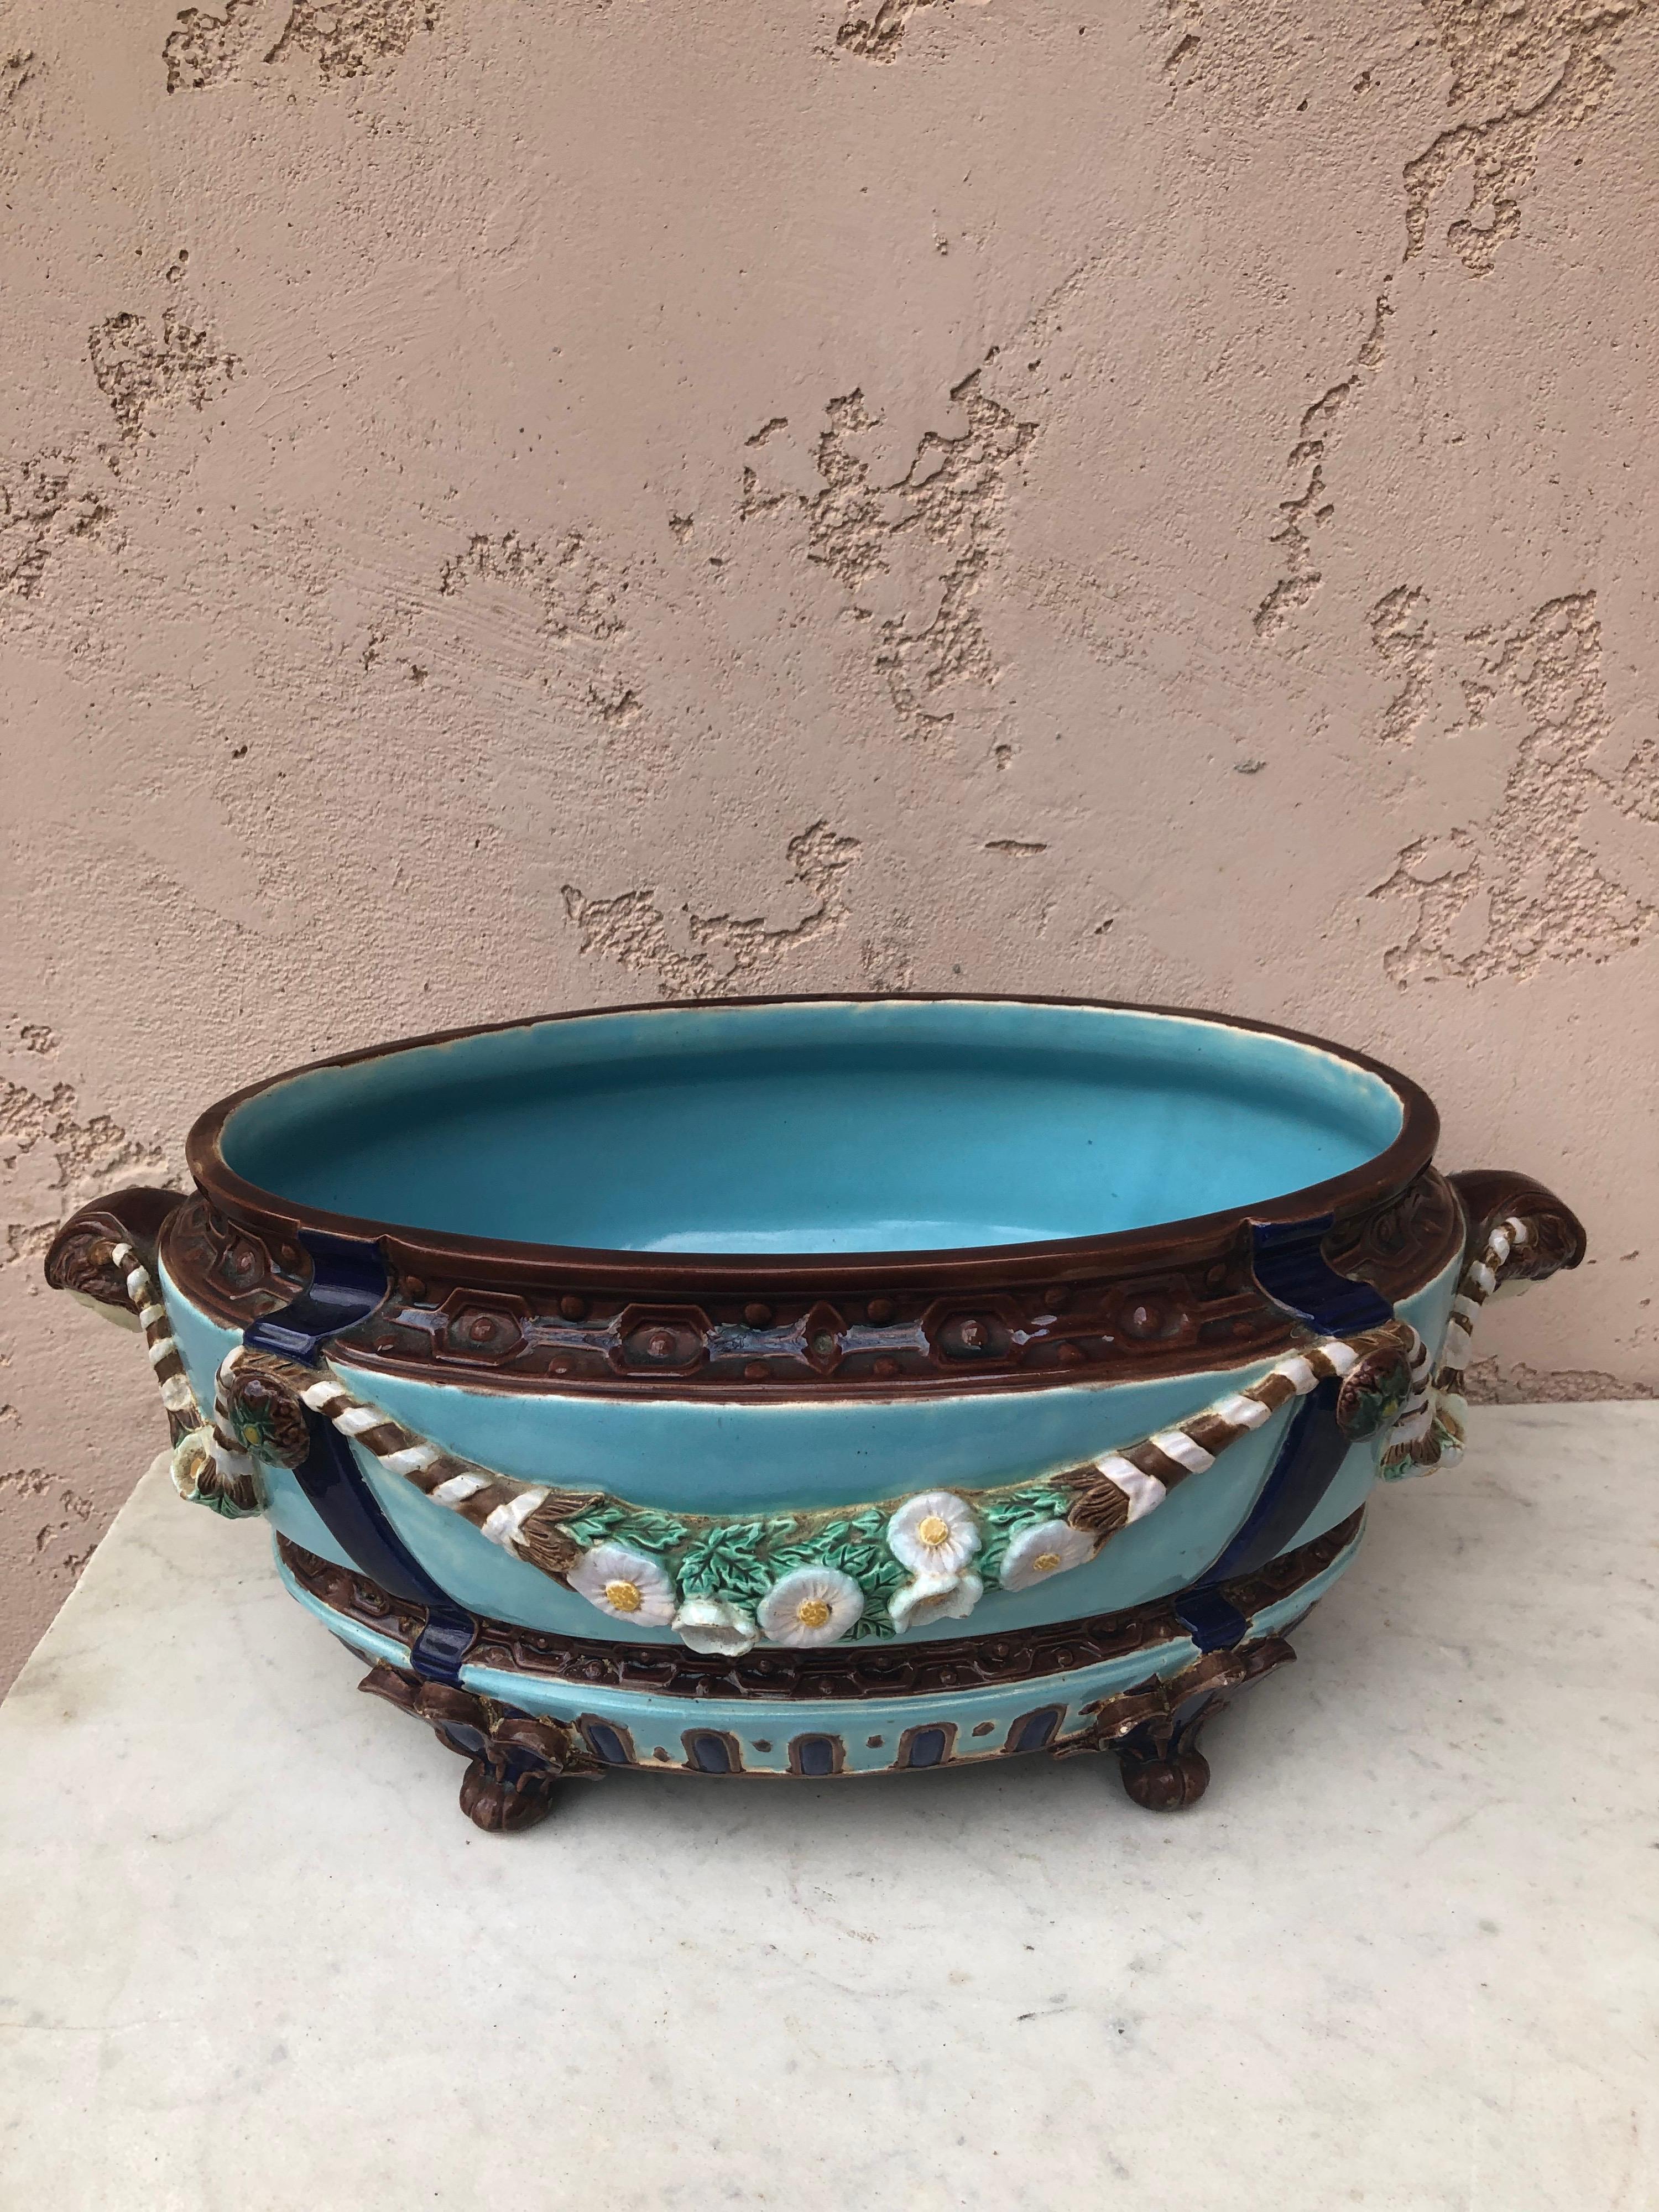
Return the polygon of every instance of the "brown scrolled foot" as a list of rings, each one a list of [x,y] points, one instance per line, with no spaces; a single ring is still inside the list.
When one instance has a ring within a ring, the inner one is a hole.
[[[460,1808],[482,1831],[511,1834],[535,1826],[549,1814],[556,1783],[566,1778],[592,1778],[603,1771],[574,1729],[558,1721],[535,1718],[454,1686],[418,1680],[381,1661],[372,1667],[358,1686],[428,1724],[443,1747],[469,1760],[459,1790]]]
[[[1270,1634],[1252,1644],[1208,1652],[1172,1678],[1154,1678],[1099,1703],[1089,1734],[1058,1746],[1055,1756],[1108,1750],[1117,1757],[1125,1791],[1142,1808],[1160,1812],[1181,1810],[1197,1803],[1207,1790],[1211,1770],[1197,1745],[1201,1729],[1232,1694],[1296,1657],[1284,1634]]]
[[[556,1776],[545,1767],[525,1765],[514,1771],[516,1760],[513,1753],[501,1759],[486,1753],[471,1760],[463,1778],[459,1792],[459,1807],[477,1827],[488,1832],[514,1833],[539,1824],[550,1810]]]
[[[1150,1811],[1178,1811],[1198,1802],[1208,1787],[1211,1771],[1207,1761],[1197,1747],[1198,1734],[1224,1699],[1213,1694],[1187,1701],[1169,1712],[1119,1735],[1111,1747],[1117,1756],[1125,1791],[1135,1803]]]
[[[1125,1791],[1136,1804],[1149,1811],[1162,1812],[1180,1810],[1197,1802],[1206,1791],[1210,1779],[1210,1767],[1203,1754],[1194,1748],[1142,1756],[1127,1745],[1119,1748],[1120,1770]]]

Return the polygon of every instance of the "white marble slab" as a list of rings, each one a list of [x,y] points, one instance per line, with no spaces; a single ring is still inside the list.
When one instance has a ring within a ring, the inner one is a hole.
[[[814,1785],[623,1776],[569,1791],[547,1826],[516,1839],[481,1836],[453,1808],[460,1766],[405,1717],[353,1690],[362,1668],[277,1589],[258,1524],[222,1524],[147,1478],[0,1713],[0,2204],[66,2212],[400,2207],[873,2212],[1105,2205],[1186,2211],[1640,2212],[1658,2197],[1659,1854],[1659,1406],[1480,1410],[1464,1468],[1380,1494],[1361,1563],[1297,1638],[1304,1662],[1260,1686],[1210,1733],[1214,1784],[1195,1811],[1163,1819],[1132,1807],[1104,1761]]]

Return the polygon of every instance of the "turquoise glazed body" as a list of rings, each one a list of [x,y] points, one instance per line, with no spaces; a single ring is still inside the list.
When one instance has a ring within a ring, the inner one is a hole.
[[[1577,1261],[1583,1235],[1559,1203],[1519,1176],[1442,1177],[1432,1105],[1401,1076],[1316,1039],[1181,1012],[1026,1000],[854,999],[656,1006],[557,1018],[375,1049],[263,1083],[204,1115],[190,1138],[195,1194],[123,1193],[68,1224],[47,1263],[53,1281],[139,1310],[173,1421],[179,1488],[222,1511],[265,1514],[289,1588],[372,1664],[366,1685],[428,1722],[469,1761],[462,1802],[484,1826],[528,1826],[560,1778],[620,1765],[733,1774],[848,1774],[1074,1747],[1114,1749],[1142,1802],[1188,1802],[1202,1784],[1194,1729],[1218,1698],[1290,1655],[1284,1634],[1352,1560],[1372,1484],[1443,1460],[1461,1437],[1460,1359],[1487,1273],[1537,1274]]]

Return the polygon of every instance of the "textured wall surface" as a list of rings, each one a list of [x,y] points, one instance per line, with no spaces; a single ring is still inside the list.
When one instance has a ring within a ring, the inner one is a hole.
[[[16,0],[0,10],[0,162],[7,214],[0,473],[0,668],[6,708],[0,1076],[0,1676],[41,1628],[164,1429],[138,1348],[39,1282],[52,1225],[106,1185],[179,1172],[181,1133],[202,1104],[259,1073],[377,1036],[591,1001],[842,986],[1027,988],[1218,1006],[1322,1030],[1408,1068],[1442,1104],[1447,1163],[1530,1168],[1585,1211],[1594,1263],[1486,1324],[1488,1395],[1632,1395],[1659,1384],[1654,1104],[1659,1026],[1659,757],[1653,562],[1659,9],[1626,0]]]

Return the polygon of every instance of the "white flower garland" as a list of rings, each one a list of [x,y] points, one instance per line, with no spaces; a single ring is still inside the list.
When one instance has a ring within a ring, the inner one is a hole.
[[[951,1490],[929,1490],[903,1501],[884,1522],[884,1551],[908,1576],[898,1584],[860,1565],[880,1587],[878,1597],[831,1560],[799,1559],[799,1540],[783,1543],[797,1557],[754,1597],[681,1587],[660,1556],[626,1542],[626,1531],[584,1542],[574,1533],[584,1518],[638,1522],[647,1542],[660,1542],[646,1523],[668,1522],[684,1537],[689,1522],[585,1493],[522,1482],[455,1458],[356,1395],[332,1369],[311,1370],[261,1356],[264,1371],[282,1370],[297,1397],[386,1469],[471,1522],[490,1541],[561,1580],[608,1617],[636,1628],[671,1627],[692,1650],[738,1657],[762,1640],[786,1647],[835,1644],[870,1622],[872,1602],[881,1604],[884,1632],[902,1633],[932,1620],[967,1619],[984,1595],[988,1549],[1000,1587],[1018,1593],[1090,1562],[1109,1536],[1154,1510],[1179,1481],[1209,1469],[1223,1449],[1329,1376],[1351,1376],[1362,1362],[1406,1364],[1404,1399],[1379,1442],[1381,1472],[1390,1480],[1453,1462],[1462,1454],[1466,1411],[1461,1389],[1473,1323],[1514,1255],[1533,1241],[1528,1223],[1516,1216],[1497,1224],[1461,1279],[1437,1373],[1424,1341],[1402,1321],[1348,1342],[1333,1338],[1284,1356],[1261,1379],[1170,1429],[1052,1476],[983,1493],[977,1506]],[[244,1349],[237,1346],[221,1364],[212,1420],[202,1422],[150,1275],[133,1247],[113,1248],[170,1413],[197,1422],[174,1449],[174,1477],[183,1494],[231,1513],[260,1510],[258,1464],[240,1446],[228,1413]],[[874,1509],[854,1507],[832,1514],[781,1516],[785,1526],[867,1523]],[[1001,1531],[1000,1558],[986,1540],[989,1527]],[[1063,1519],[1043,1502],[1071,1505]]]

